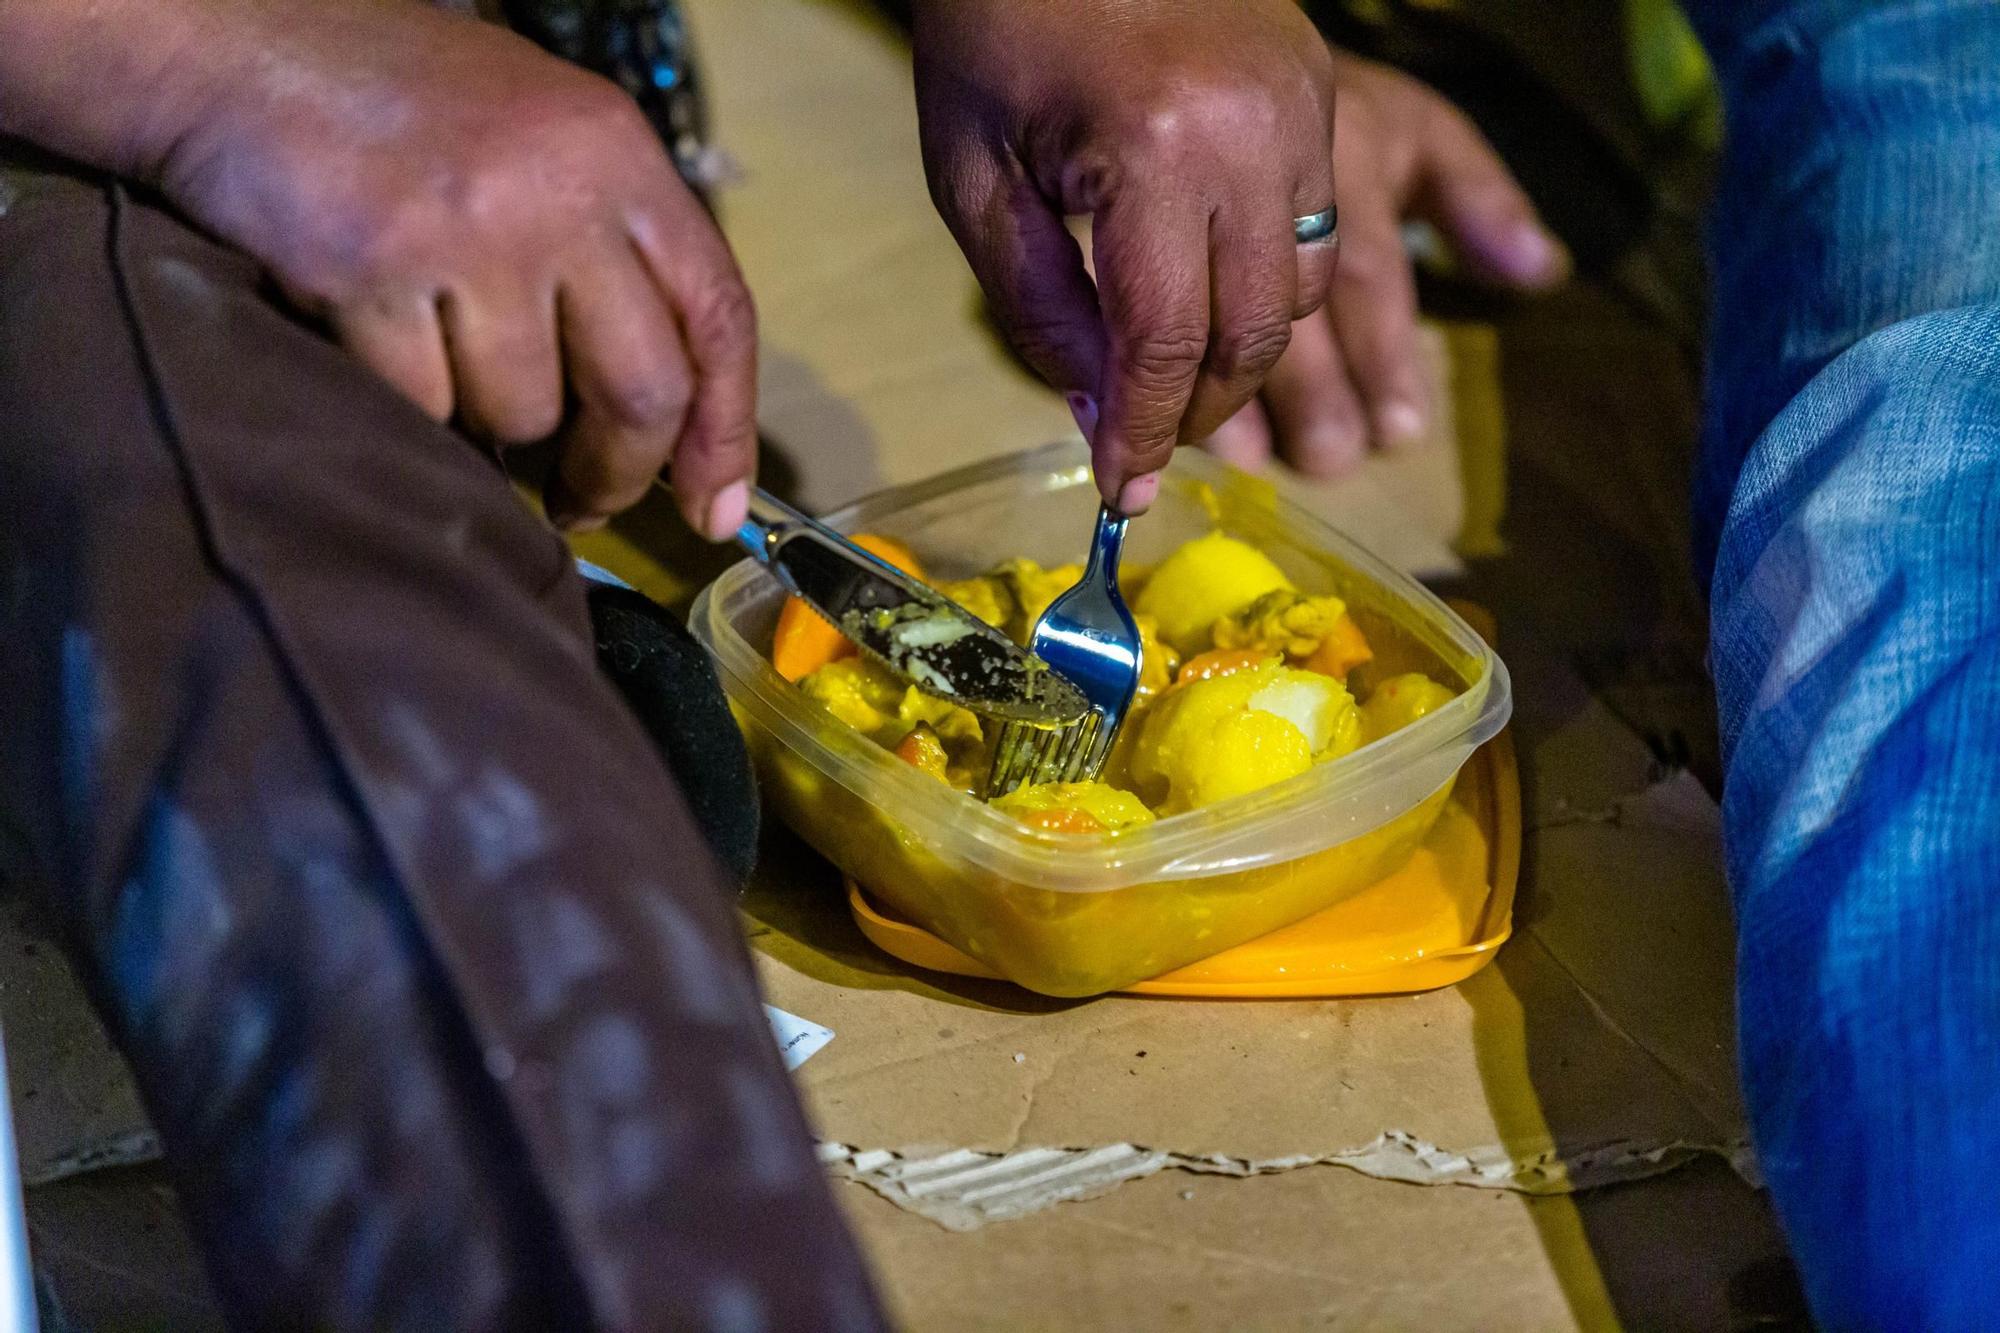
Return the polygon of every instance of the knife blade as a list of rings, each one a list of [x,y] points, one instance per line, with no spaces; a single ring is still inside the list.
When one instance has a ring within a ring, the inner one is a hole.
[[[1090,705],[1077,688],[1002,633],[934,589],[851,542],[841,534],[759,489],[753,491],[749,516],[737,538],[790,591],[800,597],[870,656],[926,693],[996,719],[1050,727],[1066,726],[1083,717]]]

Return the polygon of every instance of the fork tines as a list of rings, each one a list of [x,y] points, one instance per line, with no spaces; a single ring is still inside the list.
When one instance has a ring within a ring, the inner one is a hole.
[[[1104,726],[1105,714],[1094,709],[1083,718],[1065,727],[1052,729],[1021,722],[1006,722],[999,732],[989,770],[986,797],[989,801],[1023,786],[1049,782],[1090,781],[1100,774],[1107,759],[1112,730]]]

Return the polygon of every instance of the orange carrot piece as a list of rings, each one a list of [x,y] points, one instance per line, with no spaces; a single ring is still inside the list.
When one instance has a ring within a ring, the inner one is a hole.
[[[854,655],[858,650],[839,630],[798,597],[789,598],[781,610],[774,635],[771,656],[773,665],[782,677],[795,683],[827,663]],[[856,534],[855,543],[915,577],[922,578],[924,574],[913,553],[898,541],[870,534]]]
[[[1372,648],[1351,616],[1343,613],[1317,650],[1302,664],[1305,668],[1343,680],[1351,671],[1373,659]]]
[[[927,725],[919,724],[899,743],[894,752],[899,758],[941,782],[949,782],[947,753],[937,733]]]
[[[1195,681],[1228,675],[1256,668],[1276,660],[1275,654],[1254,648],[1216,649],[1193,656],[1182,663],[1174,681],[1176,687]]]

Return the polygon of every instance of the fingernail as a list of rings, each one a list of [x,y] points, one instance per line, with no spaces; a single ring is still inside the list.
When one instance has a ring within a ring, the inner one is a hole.
[[[748,483],[743,481],[737,481],[727,486],[711,500],[708,510],[705,531],[710,540],[720,542],[732,539],[747,519],[748,511]]]
[[[1099,417],[1097,405],[1092,397],[1080,392],[1068,392],[1065,397],[1074,419],[1085,441],[1093,441]]]
[[[1514,279],[1529,282],[1554,282],[1567,275],[1569,264],[1568,254],[1558,240],[1539,225],[1523,221],[1511,229],[1503,245],[1503,257]]]
[[[1145,512],[1157,497],[1160,485],[1160,478],[1158,472],[1133,479],[1124,484],[1119,493],[1116,507],[1120,513],[1126,516],[1136,516]]]
[[[1413,404],[1398,401],[1388,404],[1379,412],[1378,427],[1383,443],[1392,446],[1412,443],[1424,437],[1426,424],[1423,412]]]

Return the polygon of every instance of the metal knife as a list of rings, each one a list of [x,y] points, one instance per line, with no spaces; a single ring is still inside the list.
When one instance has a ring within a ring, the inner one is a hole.
[[[864,550],[839,533],[757,488],[736,539],[779,580],[875,659],[928,694],[958,704],[986,717],[1050,727],[1066,726],[1085,716],[1089,703],[1075,687],[1002,633],[927,585]]]

